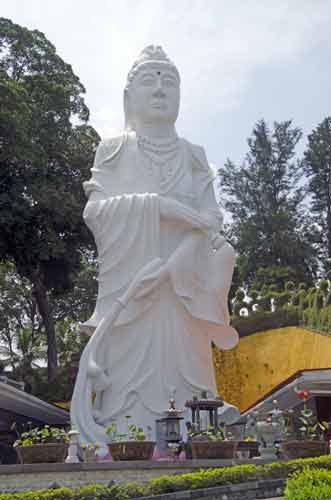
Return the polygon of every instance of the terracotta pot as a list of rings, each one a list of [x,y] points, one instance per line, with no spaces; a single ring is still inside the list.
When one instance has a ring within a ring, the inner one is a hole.
[[[192,441],[192,453],[193,459],[230,459],[234,458],[238,442],[234,441]]]
[[[328,450],[327,443],[323,441],[303,440],[291,440],[289,441],[285,441],[281,443],[281,450],[284,456],[284,458],[289,459],[302,458],[311,457],[315,457],[327,454]]]
[[[40,443],[42,444],[37,444],[25,446],[19,446],[15,447],[21,463],[27,464],[36,463],[41,463],[64,462],[67,454],[68,447],[67,443]]]
[[[155,442],[147,441],[124,441],[122,442],[113,442],[108,444],[109,451],[111,455],[114,460],[148,460],[152,458],[155,445]]]

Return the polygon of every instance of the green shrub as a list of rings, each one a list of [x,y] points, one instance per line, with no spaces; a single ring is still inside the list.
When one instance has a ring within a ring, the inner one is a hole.
[[[300,308],[303,309],[307,308],[309,304],[306,291],[302,289],[298,291],[299,302]]]
[[[247,305],[243,302],[236,301],[233,308],[234,315],[240,317],[240,313],[241,309],[245,307]]]
[[[301,305],[300,300],[300,292],[297,292],[292,295],[291,301],[292,305],[293,305],[297,307]],[[303,293],[305,293],[304,291]]]
[[[321,279],[323,280],[320,280],[319,285],[320,291],[324,294],[322,295],[326,296],[329,290],[329,281],[325,279]]]
[[[272,293],[267,293],[260,296],[257,303],[258,305],[258,309],[262,311],[269,312],[271,312],[271,303]]]
[[[319,291],[315,294],[314,299],[314,308],[318,310],[322,309],[324,304],[324,296],[322,292]]]
[[[239,289],[236,292],[235,297],[236,301],[240,302],[244,302],[243,301],[245,297],[245,292],[243,290]]]
[[[308,467],[318,470],[325,469],[331,477],[331,455],[323,457],[293,460],[288,462],[276,462],[265,465],[246,464],[227,467],[212,468],[191,473],[159,477],[142,484],[133,482],[115,484],[107,486],[93,484],[78,488],[57,488],[45,490],[14,493],[0,493],[0,500],[127,500],[145,496],[163,494],[172,492],[205,488],[266,479],[286,478],[293,474],[304,470]],[[324,497],[315,497],[320,500],[324,500]],[[288,497],[292,500],[298,497]],[[302,500],[309,499],[303,496]],[[310,496],[309,500],[316,499]]]
[[[293,281],[289,281],[285,283],[285,288],[284,286],[285,291],[290,292],[295,290],[295,283]]]
[[[331,500],[331,475],[330,470],[306,468],[303,470],[295,473],[287,482],[284,499],[288,500]]]
[[[253,289],[248,293],[250,294],[248,294],[251,299],[253,302],[254,304],[257,301],[259,294],[257,290]]]
[[[257,311],[259,312],[252,312],[249,316],[237,318],[237,317],[232,318],[232,325],[238,332],[240,337],[244,337],[252,334],[261,331],[289,326],[295,326],[299,325],[299,315],[296,308],[283,309],[273,312]]]
[[[276,293],[273,295],[275,308],[279,311],[279,309],[281,309],[288,304],[290,299],[290,295],[289,292],[285,291],[286,292]]]
[[[314,287],[312,287],[308,289],[307,297],[308,299],[308,307],[311,308],[313,307],[314,303],[314,297],[317,291],[318,290]]]

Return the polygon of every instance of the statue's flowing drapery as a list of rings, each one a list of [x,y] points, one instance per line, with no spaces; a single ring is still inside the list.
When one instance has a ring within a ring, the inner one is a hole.
[[[95,312],[87,324],[100,329],[92,337],[82,357],[72,402],[72,421],[80,429],[82,442],[105,442],[104,429],[114,418],[123,429],[126,414],[132,415],[135,424],[154,427],[154,422],[166,408],[170,393],[176,390],[176,399],[181,407],[195,392],[206,391],[216,394],[211,348],[211,341],[224,348],[231,348],[237,343],[237,334],[229,325],[227,306],[227,294],[231,281],[234,262],[234,252],[226,242],[218,251],[214,251],[208,233],[185,224],[185,207],[189,207],[199,214],[206,214],[214,221],[215,231],[219,230],[219,213],[212,186],[212,179],[203,151],[181,139],[178,154],[166,171],[152,169],[150,164],[139,149],[135,134],[129,134],[117,141],[101,145],[97,152],[91,180],[84,186],[89,199],[84,214],[86,222],[94,234],[99,256],[99,289]],[[139,272],[143,274],[151,263],[156,270],[166,263],[170,277],[146,296],[140,297],[133,293],[125,307],[119,307],[110,325],[99,326],[101,321],[111,314],[111,309],[124,294]],[[162,197],[175,199],[184,214],[177,220],[162,216],[161,203]],[[91,391],[96,393],[95,403],[91,404]],[[93,377],[93,365],[97,369]]]

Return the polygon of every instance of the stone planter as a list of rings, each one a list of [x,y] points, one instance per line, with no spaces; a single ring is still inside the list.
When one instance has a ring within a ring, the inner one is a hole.
[[[192,455],[193,459],[231,459],[235,457],[236,448],[238,443],[235,441],[192,441]]]
[[[82,456],[84,462],[88,463],[92,463],[96,462],[96,456],[95,449],[83,449]]]
[[[67,443],[43,443],[41,444],[37,444],[26,446],[19,446],[15,447],[19,458],[20,462],[26,464],[37,463],[41,463],[64,462],[65,458],[66,458],[68,446]]]
[[[155,442],[149,441],[125,441],[121,442],[113,442],[108,444],[108,448],[113,460],[148,460],[152,458],[155,445]]]
[[[255,426],[258,440],[262,443],[264,443],[264,446],[261,446],[259,450],[261,459],[273,460],[277,460],[277,450],[275,446],[275,443],[279,438],[281,431],[281,426],[280,422],[271,418],[265,418],[257,421]]]
[[[285,441],[281,443],[281,450],[283,454],[285,459],[291,459],[311,457],[315,457],[323,455],[328,454],[328,450],[327,443],[323,441],[303,440],[291,440],[289,441]]]

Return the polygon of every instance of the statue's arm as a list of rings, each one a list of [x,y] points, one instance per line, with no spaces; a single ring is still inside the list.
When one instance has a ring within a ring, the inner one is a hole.
[[[176,200],[162,196],[160,196],[160,213],[161,217],[179,221],[179,222],[183,223],[193,229],[199,229],[203,231],[208,231],[213,229],[214,219],[207,214],[209,213],[204,214],[200,213],[192,208],[187,206]]]
[[[223,226],[223,215],[216,200],[215,195],[213,184],[213,180],[209,181],[201,194],[200,203],[200,208],[201,212],[209,215],[209,217],[213,219],[214,230],[218,232],[222,230]]]

